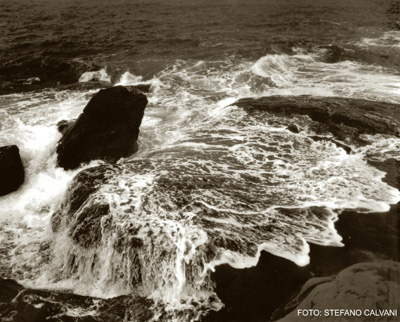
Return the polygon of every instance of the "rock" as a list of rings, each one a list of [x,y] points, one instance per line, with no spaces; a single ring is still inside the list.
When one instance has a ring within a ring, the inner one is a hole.
[[[398,321],[398,315],[387,314],[382,317],[382,313],[377,317],[370,314],[376,310],[382,312],[386,312],[383,310],[397,310],[400,306],[400,270],[400,263],[392,261],[379,261],[381,262],[359,263],[349,267],[340,272],[332,281],[327,280],[317,283],[308,282],[302,290],[297,298],[299,303],[293,312],[278,321],[280,322],[301,321],[321,321],[321,317],[314,317],[299,315],[297,310],[306,309],[318,310],[324,314],[325,310],[334,309],[361,310],[360,316],[354,316],[350,317],[342,315],[336,316],[331,313],[328,317],[334,317],[334,321],[364,321],[368,320],[370,316],[374,317],[374,321]]]
[[[107,166],[100,166],[83,170],[73,179],[64,201],[53,216],[51,221],[53,231],[56,232],[60,229],[60,223],[64,220],[66,228],[69,230],[69,236],[77,243],[81,246],[87,248],[92,246],[101,239],[101,218],[109,213],[109,204],[99,204],[94,201],[93,194],[107,181]]]
[[[139,90],[144,93],[149,93],[151,86],[151,84],[140,84],[132,86],[127,86],[128,89],[134,88]]]
[[[126,157],[136,152],[138,149],[137,141],[139,133],[139,128],[144,114],[144,110],[147,104],[147,97],[136,89],[129,90],[122,86],[116,86],[99,91],[89,102],[82,113],[71,128],[65,132],[63,136],[59,142],[56,150],[58,155],[57,160],[58,165],[66,170],[76,168],[82,163],[87,163],[93,160],[99,159],[110,162],[115,162],[122,157]]]
[[[318,97],[304,95],[300,96],[274,96],[264,97],[256,99],[252,98],[241,99],[233,104],[250,112],[256,110],[260,110],[277,115],[306,115],[315,122],[312,130],[319,134],[330,132],[339,140],[349,140],[354,143],[364,144],[359,134],[385,134],[399,136],[400,120],[400,109],[399,105],[395,104],[358,99],[331,97]]]
[[[297,134],[297,133],[301,132],[300,131],[297,125],[296,124],[292,124],[288,126],[287,129],[292,132]]]
[[[58,131],[62,134],[65,134],[74,124],[76,120],[62,120],[57,123],[57,127]]]
[[[153,303],[151,300],[138,296],[123,296],[107,299],[103,299],[60,292],[52,291],[30,289],[26,289],[13,280],[0,280],[0,320],[12,322],[33,322],[52,321],[67,322],[74,321],[78,322],[125,321],[150,321],[154,319],[154,314],[151,309]]]
[[[35,57],[26,58],[22,60],[10,61],[0,67],[0,74],[5,76],[0,78],[0,95],[16,92],[21,92],[37,90],[48,87],[71,84],[76,83],[84,72],[99,70],[100,67],[90,62],[85,62],[78,59],[74,59],[55,57],[45,53]]]
[[[330,137],[317,135],[312,135],[308,137],[310,138],[317,142],[320,141],[329,141],[333,143],[338,147],[341,148],[346,151],[346,153],[350,154],[352,151],[352,150],[351,146],[348,145],[341,142]]]
[[[16,190],[24,183],[24,170],[20,156],[18,147],[15,145],[0,147],[0,197]]]
[[[327,46],[320,47],[326,49],[327,52],[324,57],[324,62],[329,63],[336,63],[342,61],[346,59],[346,57],[345,53],[346,53],[345,49],[337,45],[333,44]]]

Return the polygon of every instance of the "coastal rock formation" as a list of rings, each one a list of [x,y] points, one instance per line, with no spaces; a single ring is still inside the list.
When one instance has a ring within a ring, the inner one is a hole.
[[[138,150],[137,140],[141,123],[147,103],[147,98],[143,93],[134,88],[130,90],[121,86],[116,86],[99,91],[89,102],[72,127],[67,130],[59,142],[57,148],[57,164],[67,170],[76,168],[82,163],[86,163],[98,159],[104,160],[110,162],[115,162],[122,157],[127,157]]]
[[[101,68],[94,64],[81,61],[77,59],[57,58],[45,55],[40,55],[30,59],[15,61],[10,61],[0,67],[0,95],[9,93],[25,91],[31,91],[53,86],[77,83],[83,72],[94,71]]]
[[[52,216],[52,228],[54,232],[58,231],[61,221],[64,220],[68,223],[69,234],[71,238],[81,246],[86,248],[92,246],[101,239],[101,225],[100,221],[102,216],[107,215],[109,211],[109,204],[98,204],[94,203],[94,198],[90,198],[101,186],[106,181],[107,165],[98,167],[87,169],[79,173],[74,179],[72,183],[65,199],[59,210]]]
[[[27,321],[31,322],[54,321],[75,321],[80,322],[121,321],[148,321],[152,320],[155,313],[151,311],[152,301],[146,298],[131,296],[121,296],[109,299],[102,299],[77,295],[69,293],[30,289],[26,289],[15,281],[7,279],[6,280],[0,279],[0,321],[18,322]]]
[[[238,100],[234,105],[243,108],[251,113],[260,110],[276,115],[284,116],[299,115],[306,115],[315,122],[311,129],[318,134],[331,133],[338,139],[343,141],[362,144],[363,142],[359,134],[385,134],[399,136],[400,120],[400,110],[399,105],[395,104],[348,98],[328,97],[318,97],[302,95],[303,96],[275,96],[263,97],[258,99],[248,98]]]
[[[0,147],[0,196],[7,194],[16,190],[23,184],[24,180],[24,170],[20,156],[18,147],[15,144],[10,146]]]
[[[324,316],[334,317],[334,321],[366,321],[369,317],[373,317],[375,321],[398,321],[398,316],[391,314],[390,310],[397,310],[400,306],[400,299],[397,294],[400,294],[400,263],[392,261],[380,261],[382,262],[359,263],[347,268],[342,271],[332,280],[326,279],[311,280],[306,283],[296,299],[298,304],[294,311],[279,321],[281,322],[300,321],[321,321],[321,316],[304,316],[297,311],[310,309],[317,310]],[[343,314],[329,311],[329,310],[338,308],[348,310],[359,310],[356,316],[347,316]]]
[[[74,119],[72,120],[62,120],[57,123],[57,128],[60,133],[64,135],[74,124],[76,120]]]

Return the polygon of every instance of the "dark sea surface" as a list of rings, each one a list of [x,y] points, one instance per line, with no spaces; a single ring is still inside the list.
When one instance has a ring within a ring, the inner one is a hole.
[[[374,49],[358,48],[355,44],[363,38],[379,38],[385,32],[392,30],[399,18],[395,10],[391,10],[393,1],[345,1],[310,0],[292,1],[255,0],[243,1],[111,1],[36,1],[2,1],[0,46],[1,52],[0,71],[7,67],[27,75],[35,76],[31,64],[35,65],[34,60],[52,57],[68,60],[76,59],[130,71],[148,78],[159,72],[177,59],[190,60],[213,60],[238,59],[255,60],[267,54],[291,53],[295,47],[312,52],[324,46],[338,46],[321,60],[344,60],[348,58],[363,62],[398,68],[399,64],[393,56],[394,52],[387,48]],[[387,40],[386,45],[397,45],[396,37]]]
[[[313,142],[311,120],[305,116],[279,117],[262,111],[250,113],[231,104],[241,98],[277,95],[308,95],[359,98],[400,104],[400,5],[388,0],[260,0],[238,1],[66,0],[0,1],[0,103],[0,145],[18,144],[26,171],[26,180],[21,189],[0,199],[0,277],[16,279],[25,286],[69,291],[74,293],[105,298],[129,294],[151,298],[154,315],[165,321],[197,321],[209,311],[222,308],[209,274],[219,265],[226,263],[238,269],[255,266],[262,250],[286,258],[299,265],[308,264],[309,243],[326,246],[343,246],[333,224],[344,209],[383,213],[400,200],[400,192],[381,180],[386,174],[370,165],[369,161],[400,160],[400,138],[381,135],[365,136],[366,145],[361,147],[351,142],[344,142],[354,149],[351,155],[329,140]],[[89,99],[103,86],[144,84],[150,84],[149,101],[140,131],[139,153],[107,169],[107,180],[89,202],[110,203],[112,224],[102,231],[101,242],[86,250],[70,238],[67,225],[57,233],[51,230],[51,216],[64,207],[69,185],[78,172],[103,163],[97,161],[73,171],[66,171],[56,166],[54,148],[61,136],[56,125],[60,120],[77,118]],[[143,246],[115,251],[120,241],[130,236],[140,239]],[[301,132],[293,133],[286,128],[295,123]]]

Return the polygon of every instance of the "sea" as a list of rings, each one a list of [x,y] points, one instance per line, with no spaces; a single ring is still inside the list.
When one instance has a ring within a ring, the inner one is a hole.
[[[102,298],[133,294],[152,299],[154,312],[167,312],[169,321],[198,321],[208,312],[220,310],[223,304],[215,292],[215,284],[210,276],[218,265],[227,264],[238,269],[256,266],[261,250],[285,258],[301,266],[309,264],[309,243],[327,246],[344,246],[334,224],[344,209],[366,212],[384,212],[400,200],[400,192],[382,181],[386,174],[371,166],[368,161],[400,160],[400,138],[382,135],[365,135],[366,146],[354,146],[350,154],[329,140],[314,142],[307,116],[279,117],[265,112],[249,113],[233,104],[241,98],[281,95],[303,95],[357,98],[400,104],[400,4],[395,0],[163,0],[0,0],[0,87],[7,90],[0,98],[0,146],[17,144],[25,169],[25,182],[19,190],[0,198],[0,277],[14,279],[26,287],[63,291]],[[111,215],[104,219],[101,241],[87,249],[75,243],[65,229],[54,232],[51,227],[51,216],[62,207],[72,180],[82,170],[105,164],[97,160],[69,172],[57,166],[55,148],[61,136],[56,125],[59,121],[75,119],[98,89],[82,86],[94,81],[110,86],[149,84],[148,103],[140,130],[138,153],[119,161],[111,170],[107,183],[96,192],[95,198],[110,205]],[[62,62],[74,66],[83,66],[76,86],[65,86],[56,72],[46,69],[50,61]],[[129,236],[141,239],[140,247],[117,249],[118,240]],[[13,90],[9,82],[39,86],[34,90]],[[292,123],[300,127],[300,133],[289,132],[287,128]],[[52,81],[41,87],[43,75]],[[111,217],[111,227],[103,228]]]

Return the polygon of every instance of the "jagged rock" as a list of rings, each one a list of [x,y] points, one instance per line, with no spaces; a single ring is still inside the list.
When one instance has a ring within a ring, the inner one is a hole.
[[[71,128],[65,132],[58,144],[57,149],[57,164],[65,169],[73,169],[78,167],[82,163],[87,163],[93,160],[99,159],[111,162],[115,162],[122,157],[126,157],[136,152],[138,149],[137,141],[139,133],[139,128],[144,114],[144,110],[147,104],[147,99],[144,94],[133,88],[130,91],[126,88],[122,86],[116,86],[99,91],[89,102],[82,113]]]
[[[151,309],[153,303],[151,300],[137,296],[123,296],[107,299],[102,299],[91,297],[53,291],[26,289],[15,281],[11,280],[4,280],[0,279],[0,320],[12,322],[31,322],[54,321],[65,322],[74,321],[78,322],[125,321],[151,321],[154,317],[154,313]]]
[[[302,289],[297,298],[298,305],[290,314],[279,320],[280,322],[301,321],[321,321],[321,318],[328,314],[327,318],[334,318],[335,321],[367,321],[374,312],[381,312],[379,316],[372,315],[375,321],[398,321],[398,316],[386,315],[382,316],[384,310],[397,310],[400,306],[400,299],[398,295],[400,292],[400,263],[392,261],[378,261],[380,262],[359,263],[347,268],[342,271],[332,280],[327,279],[323,280],[319,280],[315,283],[311,280]],[[360,310],[360,316],[332,315],[335,314],[329,311],[324,310],[337,309]],[[307,316],[299,315],[297,310],[304,310],[311,309],[321,311],[321,316]]]
[[[24,170],[20,156],[18,147],[15,145],[0,147],[0,196],[5,195],[16,190],[23,184],[24,180]]]
[[[62,120],[57,123],[57,127],[58,131],[62,134],[65,134],[74,124],[76,120]]]
[[[106,182],[107,166],[99,166],[101,167],[90,168],[82,171],[76,176],[71,184],[64,201],[57,211],[52,217],[52,228],[55,233],[59,230],[61,221],[64,220],[69,230],[69,234],[72,239],[83,247],[88,247],[92,246],[101,239],[101,218],[109,213],[109,205],[93,203],[90,197]]]
[[[395,104],[358,99],[331,97],[318,97],[303,95],[301,96],[274,96],[264,97],[256,99],[252,98],[241,99],[233,104],[250,112],[257,110],[262,110],[266,112],[278,115],[306,115],[315,122],[313,129],[318,134],[329,132],[333,134],[339,140],[362,143],[363,142],[359,135],[362,134],[385,134],[399,136],[400,120],[400,106]]]
[[[77,59],[59,58],[43,54],[38,56],[22,60],[10,61],[0,67],[0,74],[6,75],[0,78],[0,95],[9,93],[25,91],[31,91],[53,86],[63,85],[77,83],[83,72],[98,70],[101,68],[90,62],[84,62]]]

